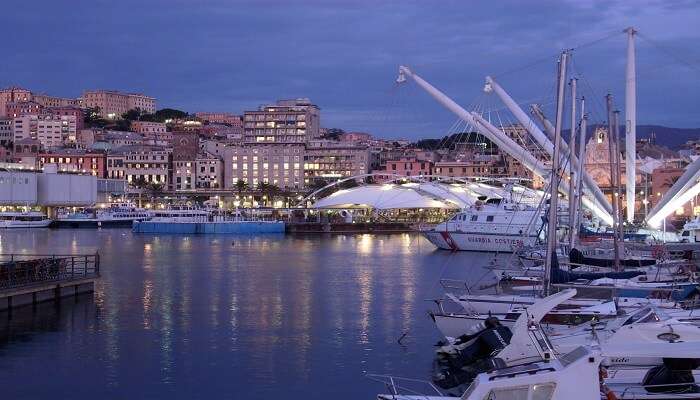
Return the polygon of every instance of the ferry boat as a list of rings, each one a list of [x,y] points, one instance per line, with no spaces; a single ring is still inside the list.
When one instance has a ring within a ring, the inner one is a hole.
[[[53,224],[58,227],[69,227],[73,228],[82,227],[125,226],[131,226],[134,221],[143,221],[151,219],[153,215],[149,210],[136,207],[133,203],[112,203],[109,207],[102,209],[86,209],[80,212],[66,213],[60,213]]]
[[[0,228],[44,228],[49,226],[52,221],[43,213],[36,211],[29,211],[25,212],[0,212]]]
[[[217,210],[202,209],[191,207],[174,207],[156,212],[150,221],[134,221],[132,231],[136,233],[164,233],[187,234],[242,234],[265,233],[285,233],[285,224],[281,221],[275,221],[249,219],[238,210],[231,215]]]
[[[693,243],[700,242],[700,217],[696,217],[696,218],[688,222],[684,225],[683,230],[681,234],[681,242],[689,243]]]
[[[531,246],[536,243],[542,220],[543,213],[536,208],[508,203],[501,199],[488,199],[485,203],[479,202],[469,208],[456,214],[449,220],[433,227],[422,231],[423,235],[438,248],[448,250],[495,252],[512,252],[516,249],[525,246]]]

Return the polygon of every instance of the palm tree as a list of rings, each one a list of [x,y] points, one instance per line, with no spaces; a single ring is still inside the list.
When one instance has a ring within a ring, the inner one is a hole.
[[[238,179],[235,186],[239,196],[245,191],[249,189],[249,185],[244,181],[242,179]]]

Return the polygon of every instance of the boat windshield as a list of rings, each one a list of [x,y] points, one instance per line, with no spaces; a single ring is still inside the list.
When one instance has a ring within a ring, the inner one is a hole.
[[[564,367],[565,367],[582,358],[589,354],[589,350],[582,346],[576,348],[568,353],[560,357],[559,360]]]
[[[661,320],[657,313],[649,307],[645,307],[631,315],[623,324],[623,326],[638,323],[657,322]]]

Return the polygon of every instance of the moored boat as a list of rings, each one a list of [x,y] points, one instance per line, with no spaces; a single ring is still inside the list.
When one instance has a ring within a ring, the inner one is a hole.
[[[43,213],[35,211],[28,211],[26,212],[0,212],[0,228],[43,228],[47,227],[51,224],[51,220]]]
[[[512,252],[517,248],[534,245],[537,241],[542,213],[536,208],[507,203],[502,199],[489,199],[484,203],[480,202],[456,214],[449,220],[428,229],[422,230],[423,235],[438,248],[448,250],[495,252]]]

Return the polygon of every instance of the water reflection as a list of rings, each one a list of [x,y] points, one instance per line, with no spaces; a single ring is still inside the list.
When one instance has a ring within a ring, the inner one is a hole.
[[[39,380],[44,391],[60,392],[68,387],[63,378],[73,375],[89,378],[77,398],[113,397],[158,398],[226,397],[255,398],[266,396],[304,397],[367,398],[380,389],[362,378],[364,372],[390,372],[416,377],[416,365],[430,366],[431,344],[438,335],[425,315],[423,299],[431,297],[446,255],[421,244],[423,239],[415,235],[261,236],[257,237],[133,235],[127,230],[98,229],[15,233],[1,237],[4,251],[55,252],[100,250],[103,276],[92,301],[64,307],[47,330],[32,324],[25,330],[36,339],[26,346],[18,334],[7,335],[0,349],[0,370],[12,372],[0,376],[0,383]],[[10,398],[42,397],[39,389],[11,387]],[[49,356],[58,376],[33,374]],[[423,348],[407,349],[396,344],[397,337],[408,331],[411,343],[420,343]],[[10,320],[3,326],[6,331],[17,332],[19,322]],[[67,313],[75,323],[66,325]],[[345,397],[336,397],[342,388]]]

